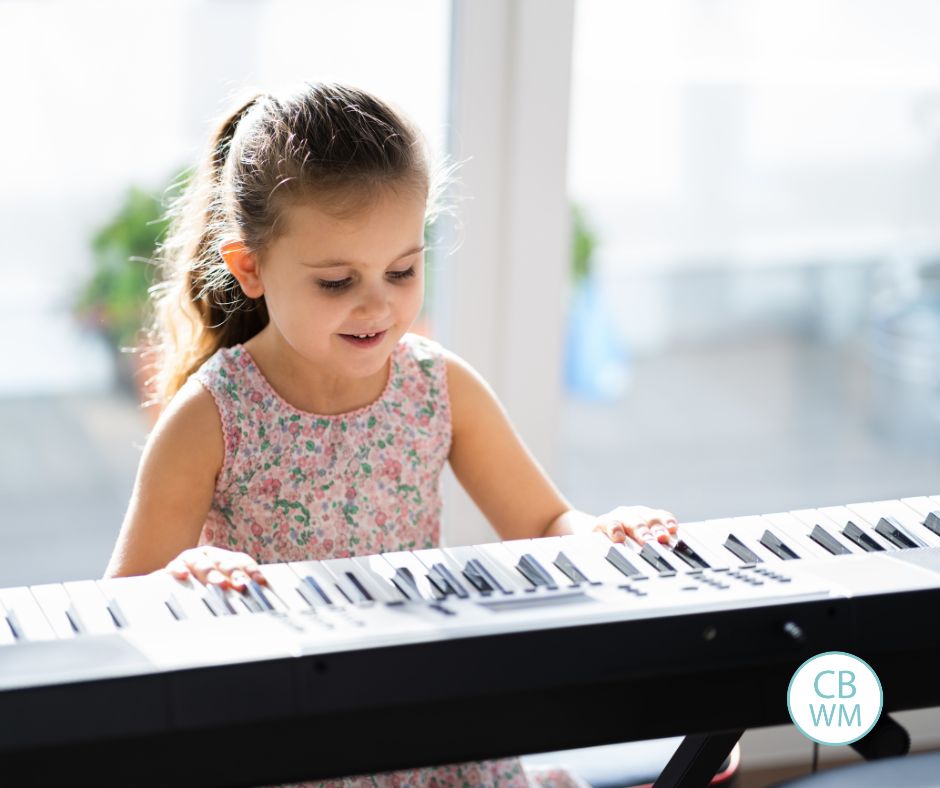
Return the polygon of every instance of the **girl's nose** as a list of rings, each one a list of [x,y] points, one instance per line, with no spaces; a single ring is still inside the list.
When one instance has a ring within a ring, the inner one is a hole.
[[[357,305],[356,312],[360,317],[372,319],[385,315],[387,305],[387,300],[381,287],[371,287],[363,290],[362,298]]]

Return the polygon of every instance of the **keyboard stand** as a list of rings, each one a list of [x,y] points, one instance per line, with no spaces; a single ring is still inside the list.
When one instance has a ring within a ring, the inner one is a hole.
[[[655,782],[652,788],[705,788],[719,771],[722,764],[743,734],[744,729],[686,736]]]

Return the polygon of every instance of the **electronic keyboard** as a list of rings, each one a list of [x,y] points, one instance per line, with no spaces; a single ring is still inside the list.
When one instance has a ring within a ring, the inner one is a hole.
[[[267,582],[240,593],[163,574],[0,589],[0,773],[20,785],[86,781],[99,785],[249,785],[323,778],[667,736],[730,731],[728,750],[744,729],[788,722],[786,687],[795,668],[811,655],[831,649],[853,652],[870,663],[883,682],[886,711],[940,705],[940,682],[931,678],[940,650],[940,629],[933,624],[940,601],[940,498],[924,497],[682,524],[670,543],[615,544],[599,533],[261,566]],[[705,785],[685,776],[668,785]]]

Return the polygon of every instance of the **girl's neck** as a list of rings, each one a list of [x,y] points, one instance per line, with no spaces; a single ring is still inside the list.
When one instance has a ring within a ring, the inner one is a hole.
[[[380,397],[388,382],[390,358],[378,373],[364,378],[353,378],[334,375],[317,368],[301,357],[272,332],[269,326],[243,344],[261,373],[276,393],[290,405],[302,411],[325,415],[336,415],[360,409],[372,403]]]

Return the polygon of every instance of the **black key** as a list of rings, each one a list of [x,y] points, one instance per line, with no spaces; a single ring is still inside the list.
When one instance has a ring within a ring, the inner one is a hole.
[[[328,605],[332,605],[333,603],[331,599],[322,588],[312,575],[306,575],[303,579],[306,584]]]
[[[893,517],[882,517],[875,527],[875,531],[886,538],[893,544],[900,549],[904,549],[926,547],[926,543],[917,538],[906,529]]]
[[[443,584],[440,589],[445,596],[452,593],[459,598],[464,599],[469,598],[469,594],[446,564],[442,562],[437,562],[432,565],[432,569],[429,577],[433,583],[435,578],[440,578]]]
[[[940,511],[936,511],[929,513],[923,524],[927,529],[940,536]]]
[[[348,571],[344,573],[352,585],[360,595],[359,602],[372,602],[374,599],[354,573]]]
[[[644,544],[641,549],[640,556],[650,564],[659,573],[671,572],[675,573],[675,569],[664,559],[648,544]]]
[[[171,594],[164,602],[165,605],[176,620],[181,621],[186,619],[186,616],[175,597]]]
[[[820,525],[816,524],[810,534],[810,538],[833,555],[844,555],[851,554],[850,550],[842,544],[833,536]]]
[[[789,560],[798,559],[799,557],[791,548],[784,543],[773,533],[767,529],[760,539],[760,543],[782,560]]]
[[[127,620],[116,599],[111,599],[107,604],[107,610],[117,628],[122,629],[128,626]]]
[[[564,552],[559,552],[553,563],[559,570],[575,584],[590,583],[588,579]]]
[[[247,587],[247,592],[255,601],[259,605],[261,609],[271,612],[275,609],[268,599],[261,585],[256,580],[249,580]]]
[[[740,539],[733,534],[730,533],[723,546],[731,552],[744,563],[758,563],[763,560],[741,542]]]
[[[672,551],[691,567],[701,569],[710,568],[709,564],[686,542],[680,539],[672,548]]]
[[[203,597],[203,601],[212,613],[217,616],[236,615],[236,611],[230,604],[221,588],[217,585],[213,584],[209,584]]]
[[[534,556],[530,554],[523,554],[518,561],[516,568],[524,576],[535,586],[543,586],[552,590],[557,590],[557,585],[552,578]]]
[[[6,623],[16,640],[21,640],[25,639],[25,636],[21,625],[20,625],[16,616],[12,611],[8,611],[5,617]]]
[[[85,628],[78,612],[73,605],[70,605],[64,612],[70,626],[75,634],[82,634],[85,632]]]
[[[874,540],[853,522],[849,521],[842,531],[843,535],[864,550],[869,552],[884,551],[885,548]]]
[[[504,594],[511,594],[512,591],[502,586],[479,559],[470,559],[464,569],[464,573],[468,580],[480,591],[490,591],[498,590]],[[482,582],[482,587],[476,584]]]
[[[606,558],[611,564],[628,577],[640,576],[642,574],[624,557],[622,553],[613,546],[611,546],[606,556]]]
[[[397,567],[392,581],[399,591],[410,600],[420,600],[423,598],[419,590],[413,574],[409,568],[405,567]]]

